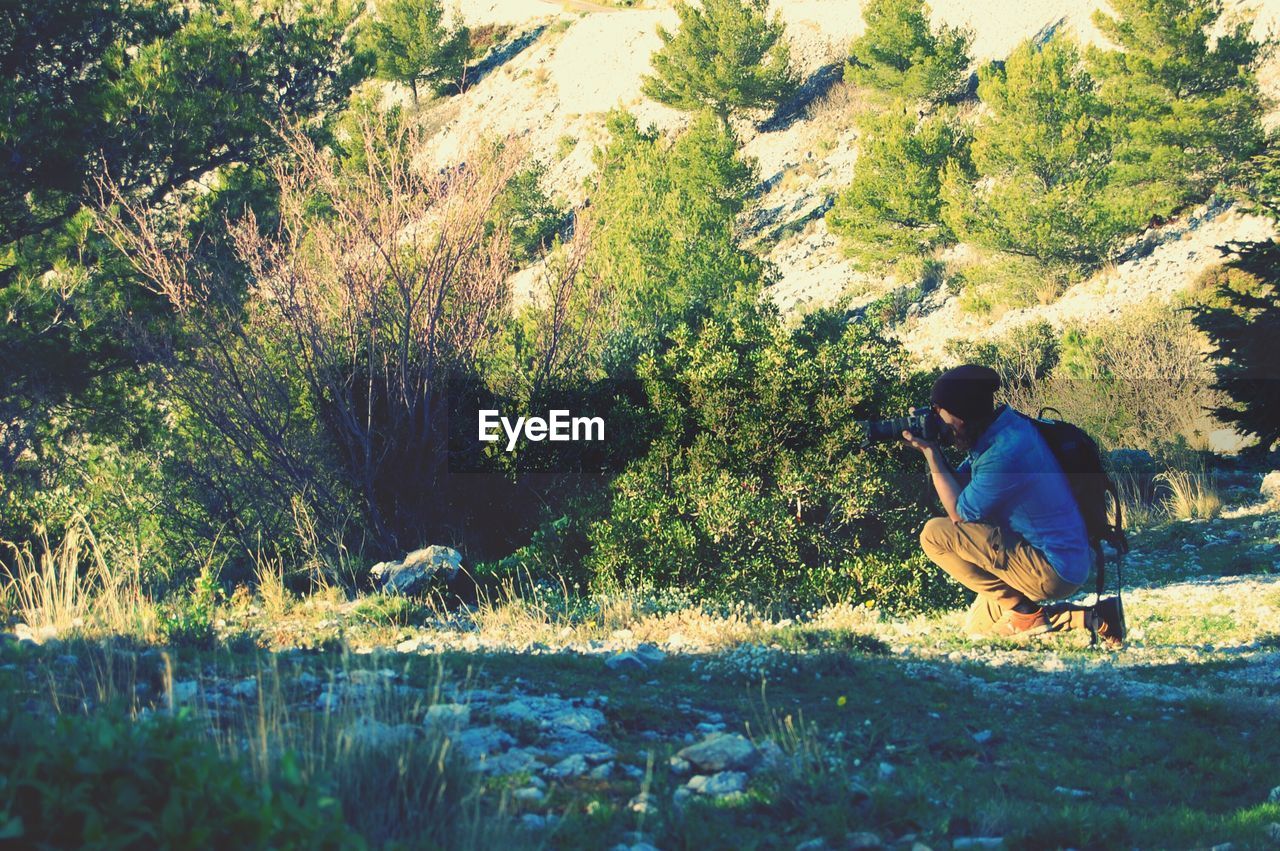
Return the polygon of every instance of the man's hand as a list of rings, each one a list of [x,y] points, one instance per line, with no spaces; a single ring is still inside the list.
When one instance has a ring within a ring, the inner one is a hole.
[[[903,430],[902,435],[905,442],[927,455],[933,452],[937,452],[939,448],[936,443],[925,440],[908,430]]]

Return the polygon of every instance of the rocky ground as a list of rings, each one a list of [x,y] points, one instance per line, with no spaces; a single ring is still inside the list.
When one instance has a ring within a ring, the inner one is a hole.
[[[224,644],[217,652],[110,647],[19,629],[4,646],[0,675],[34,712],[44,705],[50,682],[64,706],[104,701],[104,672],[127,656],[130,676],[109,675],[140,716],[189,706],[216,726],[259,715],[324,719],[349,743],[392,749],[410,739],[444,735],[486,783],[503,790],[520,825],[554,847],[674,847],[684,845],[708,811],[733,828],[707,847],[872,848],[1042,847],[1016,815],[1024,808],[1073,811],[1090,824],[1111,824],[1129,847],[1269,847],[1280,832],[1280,743],[1266,732],[1280,716],[1280,512],[1275,501],[1255,497],[1239,501],[1214,519],[1158,523],[1138,533],[1125,569],[1130,641],[1119,651],[1089,647],[1087,635],[1067,633],[1027,641],[969,641],[960,635],[960,612],[902,620],[865,607],[834,606],[782,621],[744,607],[719,611],[633,600],[572,611],[568,599],[511,600],[460,612],[410,606],[402,598],[314,599],[268,613],[260,601],[228,609],[219,624]],[[835,783],[844,816],[818,823],[777,803]],[[986,798],[987,771],[1011,765],[999,808]],[[1201,785],[1169,783],[1170,769],[1191,772]],[[585,817],[598,841],[580,842]],[[1055,752],[1055,763],[1029,754]],[[1164,823],[1179,811],[1181,828]]]

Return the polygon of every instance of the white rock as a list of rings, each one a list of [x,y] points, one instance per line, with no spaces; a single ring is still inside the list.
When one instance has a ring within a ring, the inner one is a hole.
[[[430,728],[448,730],[456,730],[466,727],[470,721],[470,707],[464,704],[450,703],[441,703],[428,707],[423,721],[424,725]]]
[[[184,704],[193,701],[197,695],[199,690],[197,681],[176,681],[172,683],[170,697],[175,704]]]
[[[433,578],[440,576],[446,581],[453,581],[461,567],[462,557],[456,549],[440,546],[430,546],[408,553],[402,561],[376,563],[370,570],[370,575],[384,592],[410,594],[423,590]]]
[[[476,759],[498,751],[515,743],[514,738],[504,731],[495,727],[488,726],[466,729],[452,738],[454,744],[465,757]]]
[[[548,769],[547,773],[554,777],[562,778],[577,777],[587,772],[589,766],[585,758],[580,754],[575,754],[565,758]]]
[[[361,717],[347,727],[343,732],[345,737],[353,743],[369,747],[379,747],[400,746],[414,740],[420,732],[416,726],[409,724],[390,725],[367,717]]]
[[[1271,500],[1280,500],[1280,470],[1274,470],[1267,473],[1261,482],[1259,490],[1261,495]]]
[[[709,776],[701,775],[696,775],[687,782],[686,787],[699,794],[714,797],[722,797],[739,794],[745,791],[747,784],[747,776],[745,772],[735,771],[722,771]]]
[[[701,742],[682,749],[675,755],[702,771],[715,772],[731,769],[739,770],[752,768],[760,760],[760,752],[750,741],[740,734],[726,734],[720,733],[709,736]]]
[[[606,666],[612,670],[625,672],[632,671],[641,671],[645,670],[647,666],[644,660],[636,654],[632,652],[622,652],[608,658],[605,661]]]
[[[553,726],[565,728],[582,732],[593,732],[605,724],[605,716],[599,710],[591,708],[575,708],[554,715],[549,720]]]
[[[257,695],[258,691],[258,680],[252,676],[239,681],[232,686],[231,692],[234,696],[245,699],[251,699]]]
[[[494,756],[483,758],[478,767],[482,773],[497,775],[505,775],[540,770],[542,765],[533,754],[526,750],[519,748],[512,748],[504,753]]]

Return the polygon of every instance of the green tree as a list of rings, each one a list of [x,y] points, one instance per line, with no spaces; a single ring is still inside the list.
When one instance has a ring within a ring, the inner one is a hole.
[[[164,352],[183,351],[184,341],[172,338],[168,306],[138,284],[132,270],[94,227],[95,177],[107,173],[133,203],[170,213],[181,208],[201,246],[195,261],[220,264],[220,284],[233,291],[243,281],[216,238],[225,212],[237,215],[250,204],[269,222],[272,203],[262,164],[282,148],[276,131],[281,121],[323,118],[342,104],[359,73],[346,33],[357,12],[351,2],[215,0],[185,4],[88,0],[9,4],[0,19],[0,97],[8,118],[0,129],[0,477],[22,510],[42,503],[38,493],[49,483],[72,484],[80,473],[57,468],[83,457],[115,457],[114,442],[127,454],[147,444],[161,424],[146,364]],[[6,513],[0,522],[12,538],[30,518]],[[133,487],[133,477],[69,491],[107,493],[114,484]],[[102,501],[128,502],[115,493]]]
[[[1213,411],[1221,419],[1236,426],[1241,432],[1258,438],[1257,450],[1264,453],[1280,442],[1280,369],[1276,367],[1275,341],[1280,338],[1280,243],[1272,239],[1230,247],[1239,255],[1230,265],[1248,275],[1227,277],[1218,288],[1212,300],[1193,308],[1192,324],[1207,334],[1215,349],[1215,388],[1227,393],[1232,402]],[[1248,174],[1252,187],[1253,209],[1280,223],[1280,147],[1274,145],[1250,164]]]
[[[1133,227],[1108,204],[1106,197],[1113,144],[1106,111],[1071,39],[1057,34],[1039,47],[1028,40],[1013,52],[1003,67],[987,67],[980,72],[979,97],[990,109],[973,133],[972,158],[979,179],[976,187],[957,162],[948,165],[943,179],[944,219],[960,237],[994,248],[1047,261],[1089,264],[1099,260],[1122,232]]]
[[[866,30],[852,43],[844,79],[911,99],[940,100],[958,89],[970,62],[968,52],[973,36],[970,30],[941,25],[935,29],[930,26],[930,10],[923,0],[870,0],[861,9]]]
[[[451,28],[445,26],[443,4],[438,0],[390,0],[385,4],[380,4],[376,18],[370,25],[371,44],[376,60],[377,73],[380,77],[409,85],[417,103],[420,84],[426,84],[434,95],[440,95],[452,89],[461,90],[464,83],[464,72],[470,57],[470,30],[458,19]]]
[[[1263,45],[1250,37],[1250,21],[1225,22],[1220,0],[1109,0],[1115,16],[1099,11],[1093,16],[1097,27],[1119,50],[1091,47],[1086,56],[1092,75],[1099,81],[1098,94],[1111,111],[1117,142],[1113,180],[1117,189],[1115,199],[1133,211],[1133,217],[1166,216],[1187,204],[1203,200],[1221,181],[1230,179],[1248,158],[1260,151],[1266,138],[1260,121],[1265,110],[1255,71]]]
[[[837,198],[826,217],[830,229],[842,237],[845,251],[865,267],[883,267],[905,259],[916,258],[955,238],[942,218],[941,182],[945,166],[954,161],[961,174],[971,174],[968,150],[969,132],[950,111],[939,111],[919,121],[909,104],[902,102],[868,120],[852,183]]]
[[[592,230],[592,246],[585,270],[606,293],[612,320],[606,350],[611,364],[633,364],[638,352],[654,347],[681,321],[696,322],[739,289],[758,292],[765,271],[761,261],[738,245],[734,221],[757,177],[755,164],[738,156],[735,133],[707,111],[699,114],[687,130],[668,144],[651,128],[642,132],[631,114],[615,111],[608,118],[612,141],[596,155],[599,168],[588,212]]]
[[[700,8],[680,0],[675,7],[682,23],[674,36],[661,27],[657,29],[664,46],[652,58],[653,75],[645,78],[642,89],[647,96],[681,110],[694,111],[708,107],[723,119],[735,111],[760,109],[777,105],[798,83],[791,68],[789,50],[779,16],[766,20],[767,0],[704,0]]]

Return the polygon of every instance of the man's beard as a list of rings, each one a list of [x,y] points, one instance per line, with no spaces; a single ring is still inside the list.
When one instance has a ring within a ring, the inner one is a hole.
[[[953,445],[958,449],[962,451],[967,452],[971,450],[975,442],[971,437],[968,424],[962,424],[949,426],[953,437]]]

